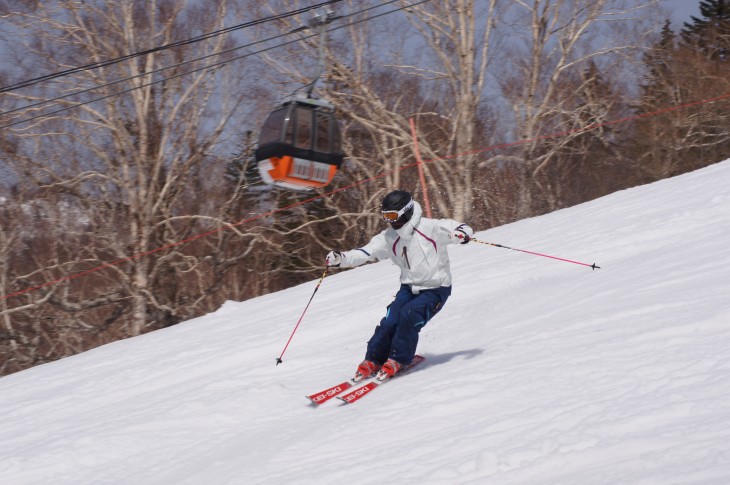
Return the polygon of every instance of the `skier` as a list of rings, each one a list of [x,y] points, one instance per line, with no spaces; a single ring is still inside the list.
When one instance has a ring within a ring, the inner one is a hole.
[[[390,258],[400,269],[400,288],[368,343],[365,359],[358,367],[354,379],[359,380],[377,374],[379,380],[389,379],[403,367],[410,364],[415,354],[420,330],[441,310],[451,293],[451,274],[446,244],[467,244],[474,232],[468,225],[449,219],[430,219],[423,216],[420,204],[406,191],[396,190],[386,195],[381,204],[382,217],[391,226],[372,238],[368,244],[360,248],[344,252],[330,251],[326,257],[326,265],[332,267],[354,267],[369,262]]]

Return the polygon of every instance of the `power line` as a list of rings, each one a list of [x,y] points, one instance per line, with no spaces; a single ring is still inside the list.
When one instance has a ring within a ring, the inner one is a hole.
[[[115,64],[127,60],[149,54],[210,39],[220,35],[272,21],[281,19],[300,14],[323,6],[340,2],[343,0],[330,0],[305,8],[301,8],[290,12],[266,17],[249,22],[229,27],[184,40],[171,43],[145,50],[112,59],[89,64],[26,80],[18,83],[0,88],[0,94],[30,86],[45,81],[54,79],[72,74]]]
[[[104,88],[139,78],[156,74],[166,70],[225,54],[241,49],[284,37],[289,33],[279,35],[258,41],[217,52],[211,54],[172,65],[163,67],[147,72],[119,79],[113,81],[42,101],[27,105],[0,113],[0,116],[11,114],[17,112],[26,110],[69,98],[78,95]],[[161,79],[159,82],[172,79],[178,76],[196,72],[195,70]],[[113,94],[112,96],[143,87],[149,85],[143,85]],[[24,120],[19,122],[4,126],[12,126],[15,124],[24,122]],[[40,117],[53,113],[45,113],[37,116]],[[62,111],[71,108],[63,108]],[[28,121],[34,119],[29,117]],[[211,66],[204,66],[202,69]],[[81,102],[79,105],[86,104]]]
[[[229,59],[147,83],[82,102],[77,103],[54,110],[19,120],[0,126],[0,130],[38,119],[51,116],[71,109],[127,93],[156,84],[205,70],[216,68],[228,63],[308,39],[317,36],[314,34],[306,36]],[[1,113],[1,116],[62,100],[70,97],[117,84],[134,79],[155,74],[165,70],[256,45],[278,39],[290,35],[297,30],[229,49],[223,51],[162,68],[152,71],[121,79],[32,104]],[[332,28],[326,32],[331,32],[397,12],[411,7],[420,5],[431,0],[420,0],[420,1],[395,9],[375,15],[370,16],[362,20],[349,22],[343,26]],[[338,18],[349,18],[393,3],[399,0],[390,0],[378,5],[354,12]]]

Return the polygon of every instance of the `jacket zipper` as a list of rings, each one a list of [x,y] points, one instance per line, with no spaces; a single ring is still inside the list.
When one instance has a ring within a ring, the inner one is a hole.
[[[404,246],[402,251],[402,255],[404,258],[407,266],[409,270],[411,269],[407,253],[407,248],[408,247]]]

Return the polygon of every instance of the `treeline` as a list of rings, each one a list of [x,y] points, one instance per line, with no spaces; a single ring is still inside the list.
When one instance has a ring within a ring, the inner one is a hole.
[[[723,0],[699,1],[701,15],[675,30],[655,0],[536,0],[532,2],[457,0],[430,1],[376,17],[384,8],[379,1],[336,2],[342,28],[332,30],[327,48],[327,71],[316,92],[334,102],[343,124],[347,161],[331,186],[318,194],[282,191],[263,185],[250,161],[258,127],[275,102],[311,80],[317,57],[317,40],[299,27],[307,25],[309,13],[280,18],[211,36],[241,19],[263,19],[302,7],[290,0],[185,2],[181,0],[55,1],[2,6],[4,51],[10,61],[0,73],[0,177],[0,376],[80,352],[98,345],[162,328],[216,310],[224,301],[250,298],[317,278],[327,249],[357,247],[383,226],[376,209],[384,194],[397,187],[420,194],[410,122],[415,123],[434,216],[467,220],[479,230],[564,208],[629,187],[684,173],[729,157],[730,9]]]

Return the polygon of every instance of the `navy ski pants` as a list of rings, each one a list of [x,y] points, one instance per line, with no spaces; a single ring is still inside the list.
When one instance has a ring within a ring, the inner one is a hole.
[[[420,331],[426,324],[443,306],[451,293],[451,287],[444,287],[428,290],[423,290],[418,294],[413,294],[409,285],[402,284],[393,302],[388,306],[385,317],[381,320],[367,346],[366,359],[382,365],[389,357],[404,365],[410,364],[415,354]]]

